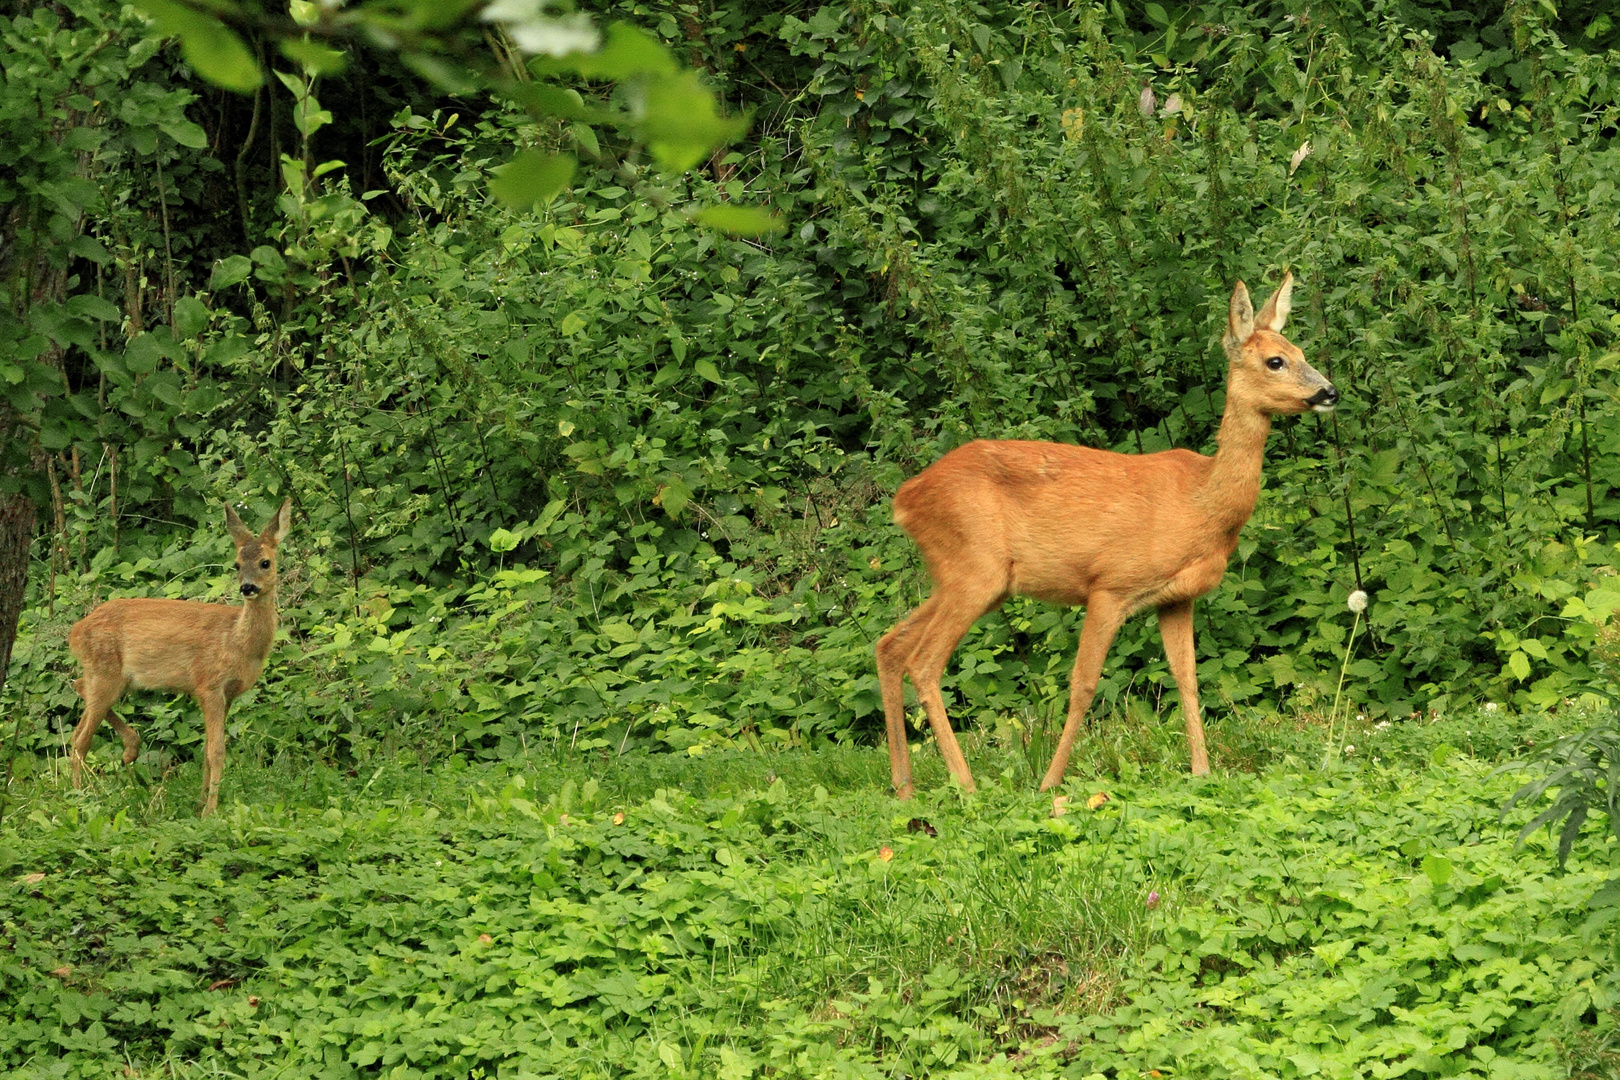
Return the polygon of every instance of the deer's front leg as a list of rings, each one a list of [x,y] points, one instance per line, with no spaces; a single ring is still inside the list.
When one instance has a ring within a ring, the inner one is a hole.
[[[1207,756],[1198,695],[1193,629],[1193,601],[1189,599],[1159,609],[1159,625],[1168,663],[1179,690],[1185,721],[1193,775],[1207,775],[1210,770]]]
[[[219,786],[225,759],[225,724],[228,711],[228,704],[222,690],[211,690],[198,694],[203,709],[205,729],[201,814],[204,818],[214,813],[217,807]]]

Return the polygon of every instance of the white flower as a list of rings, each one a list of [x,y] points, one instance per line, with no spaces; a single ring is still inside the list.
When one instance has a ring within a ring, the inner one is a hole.
[[[592,52],[600,45],[600,36],[590,17],[582,13],[553,12],[549,9],[562,7],[551,0],[493,0],[479,14],[483,21],[501,23],[519,50],[526,53],[560,56],[575,52]]]
[[[1289,176],[1293,175],[1306,158],[1312,153],[1311,141],[1305,140],[1290,158],[1289,167]]]
[[[1366,610],[1368,603],[1368,594],[1359,588],[1350,593],[1347,599],[1347,607],[1351,612],[1359,614]]]

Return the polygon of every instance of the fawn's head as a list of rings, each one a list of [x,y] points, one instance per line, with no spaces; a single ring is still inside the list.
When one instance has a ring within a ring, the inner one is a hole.
[[[261,534],[255,534],[244,525],[232,507],[226,506],[226,524],[236,548],[236,564],[239,576],[239,588],[243,597],[250,600],[261,595],[273,596],[277,577],[276,564],[278,546],[290,530],[291,499],[287,498]]]
[[[1230,299],[1228,327],[1223,344],[1230,361],[1228,395],[1268,415],[1299,413],[1308,410],[1330,413],[1340,396],[1331,383],[1307,362],[1302,351],[1280,333],[1291,309],[1292,274],[1288,272],[1279,288],[1255,314],[1244,282],[1238,281]]]

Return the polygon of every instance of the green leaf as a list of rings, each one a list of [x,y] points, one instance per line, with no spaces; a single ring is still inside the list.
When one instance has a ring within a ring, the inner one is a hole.
[[[92,236],[81,235],[74,238],[69,247],[70,253],[77,257],[83,258],[101,265],[108,265],[111,261],[111,256],[100,240]]]
[[[208,308],[194,296],[185,296],[176,301],[174,307],[174,329],[178,337],[183,340],[196,339],[207,327],[211,314]]]
[[[198,125],[184,118],[159,123],[159,127],[178,144],[193,149],[200,149],[207,146],[208,140],[205,131]]]
[[[550,155],[530,149],[519,154],[511,161],[497,168],[489,186],[492,195],[503,204],[516,209],[528,209],[539,203],[548,202],[569,183],[575,168],[575,159],[567,155]]]
[[[672,478],[661,487],[655,500],[671,516],[677,516],[691,500],[692,493],[680,478]]]
[[[1511,654],[1507,665],[1511,673],[1521,682],[1529,678],[1531,671],[1529,659],[1523,651],[1516,651]]]
[[[284,39],[279,44],[282,54],[316,74],[325,75],[339,73],[347,66],[348,58],[344,52],[306,38],[302,39]]]
[[[780,215],[762,207],[723,204],[705,208],[692,214],[693,220],[732,235],[743,236],[753,236],[786,231],[787,223]]]
[[[262,84],[263,76],[252,53],[238,35],[213,16],[170,0],[139,0],[138,7],[150,17],[158,31],[165,36],[180,36],[184,59],[204,79],[221,87],[241,93],[253,92]]]
[[[668,50],[644,30],[625,22],[617,22],[607,28],[605,44],[594,53],[572,53],[559,58],[541,57],[530,62],[530,69],[537,75],[548,75],[571,71],[587,79],[620,80],[643,74],[666,76],[675,74],[679,68]]]
[[[1425,856],[1422,862],[1422,869],[1433,885],[1437,887],[1445,885],[1450,879],[1454,868],[1452,862],[1444,856],[1432,854]]]
[[[213,269],[208,286],[210,291],[218,291],[246,280],[252,274],[252,260],[242,255],[232,255],[218,262]]]
[[[710,359],[699,359],[694,362],[693,369],[698,375],[707,380],[718,385],[724,385],[717,367]]]
[[[117,322],[121,317],[121,312],[115,305],[103,298],[92,294],[81,294],[70,298],[64,303],[64,309],[70,313],[107,322]]]
[[[571,126],[570,130],[578,147],[590,157],[595,159],[600,157],[601,149],[597,136],[590,126],[582,123],[576,123]]]
[[[666,171],[683,172],[696,164],[715,148],[735,140],[747,130],[747,119],[720,117],[713,96],[696,73],[688,71],[678,75],[648,79],[637,94],[641,115],[636,130]]]
[[[1168,26],[1170,22],[1169,16],[1161,5],[1150,1],[1143,6],[1143,11],[1147,18],[1155,25],[1162,28]]]
[[[487,540],[492,551],[499,553],[509,552],[518,546],[519,538],[516,534],[503,528],[494,529]]]

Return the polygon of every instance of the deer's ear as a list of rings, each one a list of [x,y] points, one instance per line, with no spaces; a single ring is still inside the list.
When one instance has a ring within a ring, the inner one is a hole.
[[[291,514],[291,497],[285,500],[276,514],[266,526],[260,541],[273,545],[278,545],[283,540],[290,530]]]
[[[1270,297],[1255,320],[1256,326],[1280,333],[1284,326],[1291,309],[1291,295],[1293,284],[1292,272],[1288,272],[1285,276],[1277,291]]]
[[[240,547],[254,540],[256,536],[242,522],[232,506],[227,504],[225,508],[226,525],[229,533],[236,546]]]
[[[1249,295],[1244,283],[1240,280],[1235,286],[1230,300],[1227,339],[1232,345],[1241,345],[1254,333],[1255,317]]]

